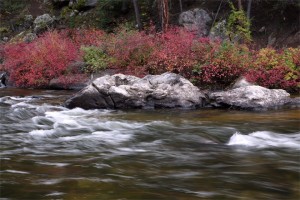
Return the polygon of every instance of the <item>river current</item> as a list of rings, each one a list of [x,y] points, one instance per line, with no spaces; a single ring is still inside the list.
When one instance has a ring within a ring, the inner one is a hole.
[[[206,109],[192,110],[169,109],[155,110],[84,110],[79,108],[67,109],[60,104],[74,92],[67,91],[27,90],[6,88],[0,90],[0,200],[21,199],[81,199],[158,200],[194,200],[198,199],[217,200],[300,200],[300,109],[257,112]]]

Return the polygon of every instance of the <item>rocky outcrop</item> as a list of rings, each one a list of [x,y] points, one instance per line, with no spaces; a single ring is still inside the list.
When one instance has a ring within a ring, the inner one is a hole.
[[[209,34],[210,24],[212,20],[212,19],[206,11],[202,9],[200,9],[196,8],[198,9],[189,10],[181,13],[179,17],[179,24],[183,25],[187,30],[194,32],[196,32],[199,37],[203,37],[208,35]]]
[[[48,28],[52,26],[55,20],[56,19],[52,18],[49,14],[44,14],[42,15],[41,15],[37,17],[36,18],[33,23],[34,23],[34,31],[35,33],[39,33],[43,31],[48,29]]]
[[[76,94],[70,99],[65,102],[65,107],[72,108],[78,107],[86,109],[109,108],[141,108],[145,109],[150,108],[173,108],[177,107],[184,108],[194,108],[203,106],[205,96],[201,93],[199,89],[190,82],[179,75],[172,73],[165,73],[161,75],[149,75],[142,78],[138,78],[133,76],[129,76],[121,74],[117,74],[112,76],[106,75],[95,80],[88,86]]]
[[[240,87],[226,91],[218,92],[214,92],[209,95],[210,103],[213,107],[224,108],[240,109],[253,110],[259,110],[272,109],[280,107],[296,105],[298,103],[289,97],[291,95],[284,90],[280,89],[269,89],[259,86],[252,85]]]

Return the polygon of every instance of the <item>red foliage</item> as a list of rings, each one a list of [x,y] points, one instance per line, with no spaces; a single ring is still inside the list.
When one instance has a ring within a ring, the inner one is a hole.
[[[300,92],[300,48],[289,48],[284,50],[277,50],[270,48],[266,48],[258,50],[253,56],[253,60],[254,60],[252,68],[249,68],[248,72],[245,75],[248,80],[249,81],[268,88],[279,88],[284,89],[291,92]]]
[[[227,42],[222,43],[217,41],[212,42],[202,41],[204,42],[199,42],[195,45],[194,50],[196,54],[196,58],[198,62],[194,69],[194,81],[199,84],[218,85],[222,87],[226,86],[230,84],[236,79],[243,74],[251,62],[250,53],[248,49],[244,47],[231,44]]]
[[[29,44],[22,43],[16,44],[9,44],[0,46],[0,59],[4,57],[4,62],[0,66],[0,70],[3,69],[10,73],[10,77],[15,84],[20,87],[47,87],[51,79],[58,78],[63,85],[71,84],[83,78],[83,75],[78,72],[67,69],[70,63],[81,58],[80,46],[96,46],[109,60],[108,68],[113,68],[117,71],[122,73],[139,76],[143,76],[147,74],[159,74],[167,71],[178,73],[189,79],[193,79],[195,83],[207,86],[227,86],[240,76],[245,75],[248,80],[269,88],[282,88],[291,91],[299,91],[300,65],[300,48],[290,48],[283,51],[278,51],[268,48],[255,51],[250,50],[245,45],[232,44],[228,42],[210,41],[209,38],[197,38],[191,33],[181,28],[169,28],[165,33],[152,33],[151,31],[147,34],[143,32],[123,30],[121,29],[118,33],[108,35],[100,30],[81,30],[71,29],[46,33]]]
[[[65,29],[59,32],[62,37],[63,38],[67,38],[71,40],[75,45],[79,47],[82,46],[101,46],[106,36],[105,32],[101,30],[93,29],[79,29],[81,30],[75,29]]]
[[[161,73],[167,71],[178,73],[180,73],[188,77],[191,75],[192,68],[196,64],[196,60],[194,58],[194,53],[192,50],[192,46],[194,42],[195,37],[192,33],[188,32],[183,29],[172,27],[174,28],[169,28],[166,32],[157,34],[155,37],[155,48],[151,56],[147,65],[149,72],[156,74]]]
[[[288,67],[282,66],[281,67],[277,67],[269,70],[263,69],[265,68],[255,69],[249,70],[245,75],[246,79],[250,82],[252,82],[261,86],[273,89],[277,88],[284,89],[291,92],[299,92],[300,75],[299,71],[291,71]],[[289,74],[290,72],[290,76],[294,76],[298,78],[291,79],[293,78],[287,79],[287,74]]]
[[[63,74],[66,72],[68,65],[78,57],[78,49],[71,40],[63,37],[56,31],[48,32],[43,35],[31,43],[27,44],[23,43],[17,44],[10,44],[5,46],[4,50],[4,54],[5,60],[3,64],[5,69],[10,73],[10,79],[14,82],[16,86],[23,87],[46,87],[50,80]]]
[[[143,66],[149,62],[150,55],[151,55],[155,47],[154,39],[152,36],[148,35],[143,32],[131,31],[121,30],[117,35],[111,34],[110,37],[110,41],[107,46],[108,46],[108,54],[114,58],[114,67],[123,68],[130,68],[135,67],[139,68]]]

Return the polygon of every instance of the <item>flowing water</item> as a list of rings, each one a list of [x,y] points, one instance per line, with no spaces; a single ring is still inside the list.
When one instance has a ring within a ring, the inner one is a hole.
[[[73,92],[67,91],[25,90],[7,88],[0,90],[0,122],[1,129],[0,160],[0,199],[101,199],[105,200],[114,199],[186,200],[205,199],[224,200],[228,199],[255,200],[269,200],[300,199],[300,144],[299,109],[262,112],[253,112],[222,110],[123,110],[97,110],[67,109],[59,105]]]

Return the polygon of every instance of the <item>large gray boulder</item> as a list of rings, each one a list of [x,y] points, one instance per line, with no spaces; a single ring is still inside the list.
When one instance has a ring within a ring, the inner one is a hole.
[[[145,109],[150,108],[173,108],[177,107],[186,108],[191,108],[202,107],[205,97],[198,88],[194,86],[191,82],[176,74],[172,73],[165,73],[161,75],[148,75],[143,78],[139,78],[132,76],[118,74],[111,76],[107,75],[96,79],[89,85],[76,94],[64,103],[66,107],[71,108],[79,107],[85,109],[110,108],[114,109],[125,108],[141,108]]]
[[[209,98],[212,106],[222,108],[244,109],[249,110],[261,110],[272,109],[287,106],[292,106],[299,105],[299,99],[297,100],[290,98],[290,94],[284,90],[280,89],[268,89],[260,86],[254,85],[244,86],[233,89],[227,91],[215,92],[209,94]]]
[[[210,24],[212,20],[212,19],[208,13],[205,10],[196,8],[196,9],[186,11],[181,13],[179,17],[179,24],[183,25],[186,29],[192,32],[196,32],[198,36],[203,37],[208,35],[209,34]]]

